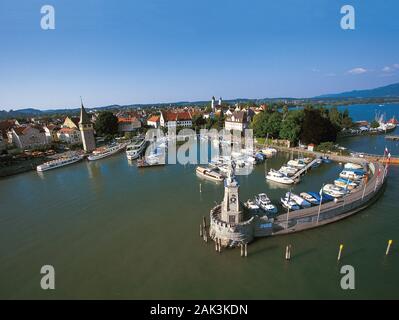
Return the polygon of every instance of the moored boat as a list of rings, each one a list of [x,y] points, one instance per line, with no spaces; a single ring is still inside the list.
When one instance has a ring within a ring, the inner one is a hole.
[[[295,181],[282,173],[272,169],[267,173],[266,179],[271,181],[276,182],[283,184],[287,184],[287,185],[295,183]]]
[[[301,159],[294,159],[296,160],[292,160],[288,161],[287,165],[295,168],[302,169],[306,166],[306,163]]]
[[[75,155],[73,156],[67,157],[63,157],[58,159],[49,161],[37,166],[36,169],[39,172],[47,171],[53,169],[54,169],[68,165],[75,163],[83,159],[84,155]]]
[[[343,188],[333,184],[326,184],[323,188],[323,192],[335,198],[338,198],[342,197],[348,193],[348,190],[346,190]]]
[[[344,166],[345,169],[363,169],[363,166],[359,164],[353,163],[346,163]]]
[[[299,194],[301,195],[300,196],[307,201],[313,205],[315,205],[319,204],[319,200],[318,200],[314,197],[309,194],[310,193],[303,192]]]
[[[341,178],[353,180],[359,180],[363,178],[364,176],[364,171],[354,170],[343,170],[339,175]]]
[[[268,213],[272,213],[273,214],[277,213],[277,207],[274,205],[273,205],[271,201],[265,193],[261,193],[256,196],[255,199],[256,204],[263,210]]]
[[[348,179],[339,178],[334,181],[334,183],[335,185],[349,190],[352,190],[358,186],[358,182],[357,184],[355,181]]]
[[[283,207],[290,210],[300,210],[300,206],[293,200],[286,197],[282,198],[280,200]]]
[[[301,207],[306,208],[307,208],[311,207],[311,203],[299,196],[298,195],[291,192],[287,192],[285,196],[285,198],[289,198],[291,199],[297,204]]]
[[[97,148],[97,149],[93,151],[91,155],[88,156],[88,160],[93,161],[101,159],[110,156],[119,152],[123,150],[126,146],[126,144],[122,143],[117,143],[119,144],[114,144],[104,147]]]
[[[201,177],[206,179],[209,180],[217,182],[222,182],[224,179],[224,175],[223,175],[215,170],[216,169],[210,169],[202,167],[201,168],[200,166],[196,168],[196,174]]]
[[[134,160],[138,158],[142,153],[144,151],[147,144],[147,142],[144,137],[140,137],[134,141],[126,147],[126,153],[128,160]]]

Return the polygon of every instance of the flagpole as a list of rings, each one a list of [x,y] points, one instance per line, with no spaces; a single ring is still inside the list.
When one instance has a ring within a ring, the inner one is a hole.
[[[321,210],[321,206],[323,198],[323,191],[324,185],[323,183],[322,189],[320,191],[320,202],[318,212],[317,220],[317,224],[319,223],[319,219]]]
[[[364,198],[365,193],[368,180],[367,172],[364,178],[364,187],[362,197],[362,201]]]
[[[382,183],[384,181],[386,168],[385,157],[385,156],[388,151],[387,147],[385,147],[384,151],[383,162],[382,160],[384,168],[382,179]]]

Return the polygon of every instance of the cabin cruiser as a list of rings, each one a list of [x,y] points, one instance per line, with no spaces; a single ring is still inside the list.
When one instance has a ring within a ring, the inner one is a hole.
[[[112,144],[108,146],[104,147],[101,147],[94,150],[91,155],[88,156],[88,160],[93,161],[101,159],[112,155],[120,151],[126,147],[126,144],[122,143],[118,143],[116,144]]]
[[[282,206],[287,209],[292,210],[299,210],[300,208],[300,206],[292,199],[288,199],[287,196],[285,197],[280,199]]]
[[[315,203],[318,205],[319,205],[321,201],[322,204],[328,202],[333,201],[335,198],[330,195],[327,194],[323,192],[324,193],[312,192],[308,192],[306,193],[318,201]]]
[[[267,173],[266,179],[272,181],[277,182],[283,184],[293,184],[295,181],[291,178],[288,177],[282,173],[272,169]]]
[[[313,205],[318,205],[320,203],[319,200],[318,200],[314,197],[308,193],[304,192],[300,193],[300,196],[307,201]]]
[[[144,137],[143,138],[139,138],[131,143],[132,144],[127,145],[126,152],[126,153],[128,160],[134,160],[138,158],[142,153],[144,151],[147,144],[147,142]]]
[[[348,191],[341,187],[337,186],[333,184],[326,184],[323,188],[323,192],[335,198],[339,198],[342,197],[348,193]]]
[[[306,166],[306,163],[301,159],[294,159],[296,160],[292,160],[288,161],[287,165],[295,168],[302,169]]]
[[[259,205],[256,204],[256,201],[250,200],[251,199],[247,200],[244,204],[244,206],[248,209],[253,213],[259,213],[261,210],[259,206]]]
[[[277,207],[274,205],[272,203],[268,197],[265,193],[261,193],[255,197],[255,201],[258,206],[266,212],[269,213],[273,213],[273,214],[277,213]]]
[[[38,172],[41,172],[61,167],[72,164],[79,161],[83,159],[84,155],[75,155],[73,156],[67,157],[63,157],[55,160],[49,161],[37,166],[37,168],[36,168]]]
[[[356,170],[343,170],[339,175],[341,178],[353,180],[358,180],[362,179],[364,175],[364,171]]]
[[[311,203],[307,201],[301,197],[296,194],[295,194],[291,192],[287,192],[285,196],[285,198],[289,198],[299,205],[300,207],[307,208],[311,207]]]
[[[294,175],[296,175],[294,174],[298,172],[298,169],[293,167],[287,166],[282,166],[278,171],[289,177]]]
[[[344,166],[345,169],[363,169],[363,165],[352,163],[346,163]]]
[[[352,190],[358,186],[358,183],[355,182],[349,179],[348,179],[339,178],[335,180],[334,183],[336,186],[344,188],[350,190]]]
[[[261,152],[267,156],[267,157],[271,157],[275,155],[276,153],[277,155],[277,150],[274,148],[267,147],[267,148],[261,150]]]
[[[224,179],[224,175],[223,175],[215,170],[216,169],[210,169],[202,167],[197,167],[196,170],[197,175],[208,180],[214,181],[217,182],[222,182]]]

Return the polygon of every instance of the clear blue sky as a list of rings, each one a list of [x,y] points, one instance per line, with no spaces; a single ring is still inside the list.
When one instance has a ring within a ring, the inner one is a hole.
[[[42,109],[78,106],[80,94],[88,107],[117,104],[207,100],[213,95],[228,98],[246,97],[253,98],[288,96],[293,97],[305,97],[328,93],[379,86],[399,81],[399,0],[345,0],[152,0],[127,0],[113,1],[93,0],[43,1],[0,0],[0,109],[32,107]],[[345,31],[340,28],[340,7],[345,4],[352,4],[356,10],[356,31]],[[56,30],[43,31],[40,27],[41,8],[45,3],[55,6]]]

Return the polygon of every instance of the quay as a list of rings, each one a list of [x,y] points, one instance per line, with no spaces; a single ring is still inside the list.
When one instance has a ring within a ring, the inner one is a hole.
[[[354,162],[363,165],[368,173],[368,178],[362,181],[360,185],[349,194],[341,199],[304,209],[289,212],[280,215],[275,218],[269,218],[264,215],[251,215],[246,213],[244,208],[239,201],[239,186],[234,177],[234,173],[225,180],[225,187],[224,198],[222,202],[210,210],[210,224],[209,237],[224,247],[239,247],[252,242],[255,238],[287,234],[301,231],[325,225],[349,217],[373,204],[379,197],[383,193],[386,182],[386,167],[380,161],[369,162],[365,159],[340,156],[332,156],[331,160],[346,162]]]

